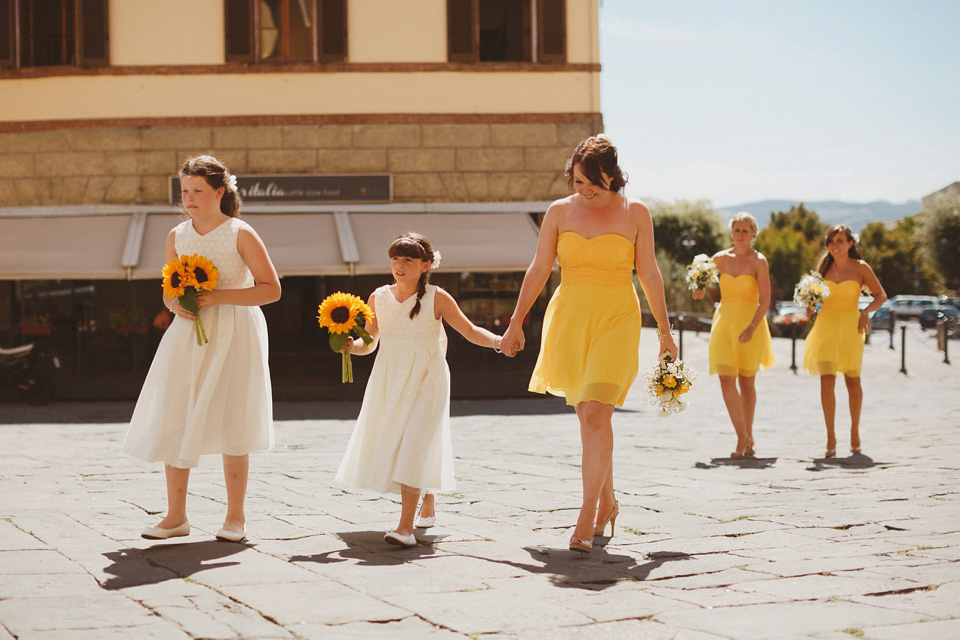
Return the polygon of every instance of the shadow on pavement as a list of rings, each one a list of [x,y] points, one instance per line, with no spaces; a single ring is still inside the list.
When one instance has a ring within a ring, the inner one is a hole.
[[[116,590],[163,582],[167,580],[186,578],[202,571],[222,567],[238,565],[238,561],[220,562],[213,562],[247,550],[252,547],[244,544],[230,543],[214,540],[207,540],[202,542],[188,543],[160,544],[146,549],[128,548],[102,554],[114,563],[104,568],[104,572],[113,576],[105,581],[101,587],[107,590]]]
[[[740,458],[713,458],[709,463],[697,462],[694,468],[703,469],[712,469],[726,466],[727,467],[731,466],[749,469],[765,469],[773,466],[777,462],[778,458],[774,457],[768,458],[746,457]]]
[[[885,462],[878,462],[864,454],[861,453],[857,454],[852,454],[848,457],[817,458],[813,462],[812,466],[807,467],[807,471],[821,471],[830,468],[867,469],[877,467],[888,467],[893,465],[893,463]]]
[[[288,561],[293,562],[328,564],[338,563],[351,559],[364,566],[384,566],[399,565],[420,558],[435,555],[436,551],[431,545],[446,536],[440,536],[417,534],[418,545],[414,547],[395,546],[384,542],[384,531],[352,531],[333,534],[347,544],[349,548],[316,554],[291,556]]]

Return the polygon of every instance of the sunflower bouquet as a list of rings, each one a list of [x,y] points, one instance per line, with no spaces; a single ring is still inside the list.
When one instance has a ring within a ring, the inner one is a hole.
[[[686,281],[689,289],[694,290],[705,289],[718,283],[718,272],[714,260],[705,254],[699,254],[694,257],[692,262],[687,269]]]
[[[680,360],[675,360],[668,354],[664,354],[645,376],[647,381],[645,402],[661,409],[660,415],[665,417],[671,413],[678,413],[684,410],[688,403],[682,400],[682,396],[688,392],[697,376],[696,372],[691,367]]]
[[[371,308],[359,297],[348,293],[336,292],[325,298],[319,306],[317,318],[320,326],[328,329],[330,333],[329,342],[331,349],[335,352],[341,352],[352,331],[367,345],[372,344],[372,338],[363,325],[373,320],[374,314]],[[351,356],[348,350],[342,353],[342,383],[353,382],[353,376]]]
[[[808,274],[803,276],[795,287],[794,296],[794,302],[810,308],[818,308],[830,294],[830,288],[825,282],[823,277],[818,271],[810,271]]]
[[[195,254],[189,256],[185,254],[165,264],[162,271],[162,285],[165,295],[171,299],[177,298],[183,308],[195,314],[194,327],[198,345],[202,345],[208,342],[204,327],[199,312],[197,292],[213,290],[217,286],[219,274],[215,266],[208,258]]]

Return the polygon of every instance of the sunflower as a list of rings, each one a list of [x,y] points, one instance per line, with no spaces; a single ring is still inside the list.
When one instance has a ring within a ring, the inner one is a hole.
[[[217,285],[219,276],[218,271],[212,262],[204,256],[195,254],[191,256],[181,256],[181,260],[184,264],[191,281],[190,284],[195,287],[198,291],[206,291],[213,290]]]
[[[171,299],[177,298],[184,294],[187,283],[187,273],[183,262],[179,259],[173,259],[162,268],[162,285],[164,294]]]
[[[373,319],[373,311],[362,299],[354,295],[341,292],[337,292],[327,297],[318,307],[318,319],[320,327],[326,327],[332,334],[346,334],[358,326],[357,321],[361,314],[366,323]]]

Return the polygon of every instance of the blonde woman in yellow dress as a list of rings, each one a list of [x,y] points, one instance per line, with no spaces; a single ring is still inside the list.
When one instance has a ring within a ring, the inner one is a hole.
[[[848,392],[851,421],[851,452],[856,454],[861,452],[859,425],[862,402],[860,375],[865,334],[869,326],[869,314],[883,304],[887,297],[873,270],[862,258],[862,254],[856,243],[856,236],[848,226],[840,224],[829,228],[825,237],[826,252],[821,258],[817,269],[830,288],[830,294],[824,301],[813,326],[805,341],[803,370],[821,377],[821,398],[827,434],[825,458],[836,456],[836,442],[834,423],[836,406],[835,391],[836,376],[843,374]],[[859,295],[864,287],[875,297],[863,311],[858,309]]]
[[[738,458],[755,455],[753,426],[756,403],[755,376],[759,368],[768,369],[774,362],[771,338],[765,315],[769,307],[770,297],[769,267],[766,258],[751,246],[758,232],[757,220],[747,212],[735,214],[730,223],[734,246],[715,254],[713,258],[719,273],[720,303],[713,316],[709,349],[709,374],[718,374],[725,404],[737,436],[736,450],[729,457]],[[694,299],[702,299],[705,291],[697,289],[693,293]]]
[[[513,315],[502,341],[502,351],[511,357],[524,348],[523,321],[548,280],[555,260],[560,259],[561,283],[551,299],[544,318],[541,349],[528,389],[566,397],[566,403],[574,407],[580,422],[583,500],[569,549],[589,553],[595,535],[602,535],[608,521],[612,530],[620,509],[614,493],[612,460],[613,444],[612,414],[615,406],[621,406],[638,371],[638,352],[641,323],[640,307],[632,275],[634,266],[658,327],[659,353],[678,354],[670,332],[661,274],[655,260],[652,218],[645,203],[628,199],[620,193],[627,181],[617,162],[617,150],[606,136],[598,135],[581,141],[564,169],[574,194],[550,204],[541,226],[536,254],[524,278]]]

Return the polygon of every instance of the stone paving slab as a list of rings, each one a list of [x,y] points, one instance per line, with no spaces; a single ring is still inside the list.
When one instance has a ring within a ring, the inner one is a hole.
[[[242,544],[214,541],[224,513],[225,491],[218,457],[205,458],[191,476],[188,506],[194,533],[172,541],[149,542],[138,536],[165,511],[163,470],[118,454],[132,405],[0,406],[0,639],[156,639],[472,638],[630,638],[707,640],[753,638],[949,638],[960,634],[960,369],[943,363],[929,333],[909,327],[907,375],[900,373],[900,355],[881,340],[867,346],[864,370],[863,455],[847,455],[845,386],[837,383],[839,459],[824,459],[818,379],[790,371],[790,342],[775,340],[778,366],[757,376],[757,459],[733,460],[727,457],[734,440],[716,380],[701,374],[685,413],[661,420],[643,401],[639,385],[615,414],[615,480],[622,511],[613,537],[602,536],[589,556],[565,548],[579,505],[579,436],[574,413],[555,397],[454,403],[452,420],[458,489],[438,497],[438,526],[418,533],[421,545],[406,550],[383,544],[382,533],[396,524],[400,498],[335,487],[331,482],[352,429],[357,403],[277,405],[277,435],[275,451],[252,457],[247,511],[250,540]],[[684,358],[703,374],[706,369],[707,336],[687,333]],[[652,362],[652,343],[643,341],[640,361]]]

